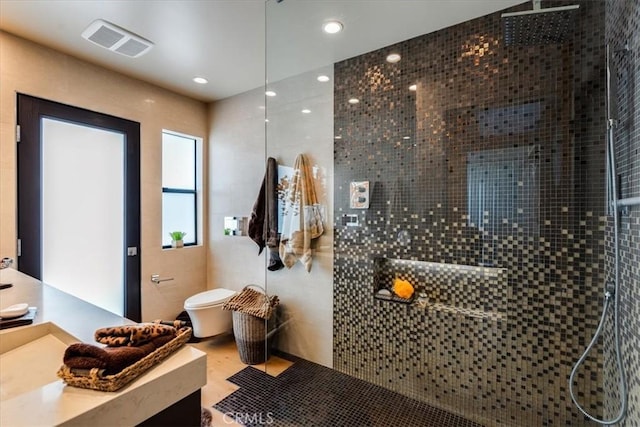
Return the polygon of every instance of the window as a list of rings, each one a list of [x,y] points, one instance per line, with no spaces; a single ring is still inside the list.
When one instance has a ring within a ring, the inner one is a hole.
[[[165,248],[171,246],[171,238],[169,233],[175,231],[187,232],[183,239],[185,246],[197,244],[198,230],[198,189],[199,175],[198,158],[199,142],[198,138],[166,131],[163,131],[162,138],[162,244]]]

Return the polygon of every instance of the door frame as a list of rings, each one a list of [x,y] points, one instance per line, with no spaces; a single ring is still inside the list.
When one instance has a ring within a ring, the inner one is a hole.
[[[18,270],[39,280],[42,280],[42,165],[41,118],[48,118],[120,133],[124,134],[124,240],[123,255],[124,275],[123,279],[124,291],[124,316],[137,322],[141,322],[140,209],[140,123],[56,102],[18,93],[17,98],[17,117],[20,133],[17,151],[17,231],[21,244],[18,256]],[[128,255],[128,248],[135,248],[136,255]]]

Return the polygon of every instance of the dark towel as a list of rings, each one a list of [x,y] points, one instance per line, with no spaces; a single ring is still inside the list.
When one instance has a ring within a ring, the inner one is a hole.
[[[165,336],[175,336],[176,332],[176,328],[172,326],[157,324],[159,323],[140,323],[142,324],[109,327],[101,328],[95,331],[95,339],[96,341],[109,346],[136,346],[150,341],[158,337]]]
[[[128,367],[171,340],[174,336],[167,335],[158,337],[146,343],[139,346],[132,346],[110,347],[101,348],[90,344],[80,343],[71,344],[65,351],[63,358],[63,363],[71,369],[91,369],[93,368],[104,369],[104,375],[110,375],[115,374]]]
[[[262,252],[265,246],[269,248],[269,253],[268,270],[273,271],[278,270],[284,267],[278,252],[279,243],[278,224],[278,208],[277,187],[278,183],[277,164],[275,158],[269,157],[267,161],[267,167],[260,190],[252,211],[248,226],[248,236],[259,246],[259,254]]]

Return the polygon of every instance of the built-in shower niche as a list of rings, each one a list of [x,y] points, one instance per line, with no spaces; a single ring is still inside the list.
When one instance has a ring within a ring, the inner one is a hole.
[[[419,280],[416,274],[417,269],[414,265],[420,261],[414,261],[385,258],[374,258],[374,298],[381,300],[397,302],[408,304],[412,303],[420,292],[423,290],[424,280]],[[408,299],[401,298],[393,293],[393,286],[395,278],[408,281],[414,288],[414,293],[412,297]],[[382,290],[389,290],[389,296],[378,292]]]
[[[507,298],[507,269],[500,268],[454,264],[386,258],[374,258],[374,298],[388,301],[409,303],[436,310],[458,312],[474,317],[481,317],[502,318],[506,312]],[[414,297],[410,300],[403,299],[393,295],[392,287],[395,278],[406,280],[412,284],[415,290]],[[378,294],[381,289],[387,289],[392,293],[392,297],[385,297]]]

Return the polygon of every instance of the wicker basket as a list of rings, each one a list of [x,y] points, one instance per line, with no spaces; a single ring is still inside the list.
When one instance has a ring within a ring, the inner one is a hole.
[[[244,307],[235,307],[232,314],[233,324],[233,331],[240,358],[244,364],[253,365],[266,362],[270,355],[269,353],[270,341],[267,340],[267,324],[272,314],[272,309],[278,302],[277,297],[270,297],[262,287],[255,285],[248,285],[243,288],[243,291],[250,287],[259,288],[264,295],[264,301],[248,301],[248,305]],[[252,314],[252,312],[264,314],[269,313],[267,318],[259,317]]]
[[[176,337],[167,343],[116,374],[111,375],[99,376],[96,368],[92,369],[89,376],[85,376],[75,375],[66,365],[62,365],[57,374],[67,385],[82,388],[113,392],[118,390],[160,362],[187,342],[191,335],[192,331],[190,327],[185,327],[178,330]]]
[[[253,365],[266,362],[269,356],[267,349],[266,334],[266,326],[267,320],[248,314],[237,311],[234,311],[232,315],[233,321],[233,331],[240,358],[243,363],[249,365]]]

